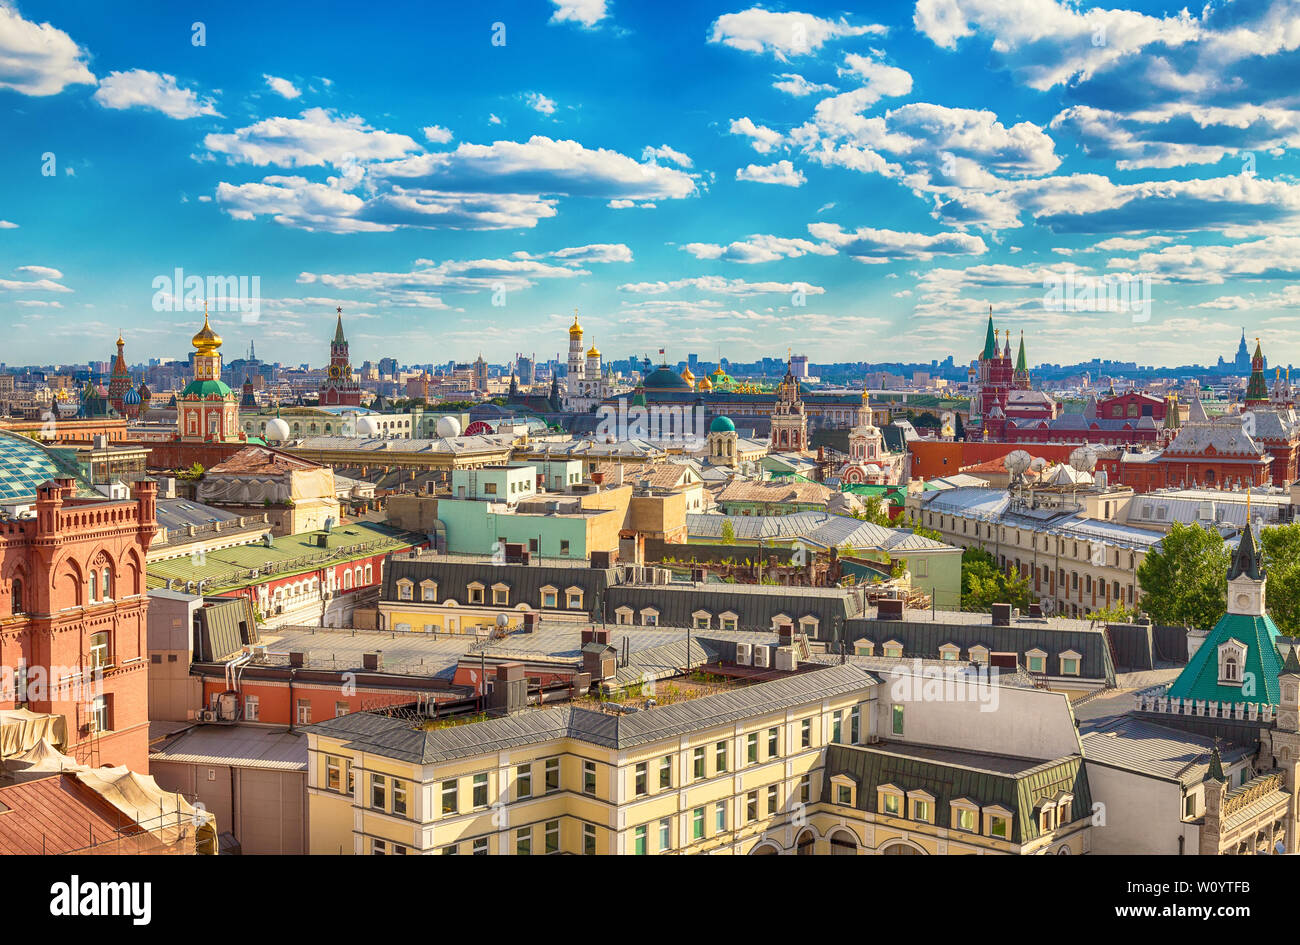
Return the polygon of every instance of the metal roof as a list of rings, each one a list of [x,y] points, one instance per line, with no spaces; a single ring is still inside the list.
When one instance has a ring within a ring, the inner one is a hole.
[[[1198,784],[1205,779],[1209,765],[1210,753],[1216,742],[1214,738],[1160,725],[1129,715],[1123,715],[1081,736],[1083,751],[1087,760],[1186,785]],[[1219,741],[1221,759],[1226,766],[1254,755],[1255,748]]]
[[[786,515],[764,516],[731,516],[714,513],[688,513],[687,530],[689,538],[722,538],[724,522],[730,522],[736,539],[746,541],[786,541],[799,540],[821,547],[840,547],[846,544],[858,549],[877,549],[891,552],[956,550],[952,546],[917,535],[906,529],[890,528],[845,516],[819,511],[802,511]]]
[[[201,765],[216,765],[289,771],[305,771],[307,764],[307,738],[301,733],[249,725],[226,726],[202,725],[179,734],[149,754],[150,763],[167,762]]]

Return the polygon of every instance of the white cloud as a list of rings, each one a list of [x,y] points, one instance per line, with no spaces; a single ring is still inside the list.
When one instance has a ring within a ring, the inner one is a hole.
[[[874,103],[883,97],[897,97],[911,93],[913,83],[912,76],[903,69],[885,64],[868,57],[856,54],[846,54],[845,65],[837,70],[840,75],[855,77],[864,84],[859,96],[860,107]]]
[[[18,224],[5,220],[0,220],[0,229],[13,229],[18,228]]]
[[[47,96],[57,94],[70,85],[96,83],[96,79],[84,62],[88,55],[68,34],[46,22],[39,24],[23,19],[15,7],[6,2],[0,2],[0,89],[10,89],[29,96]]]
[[[607,207],[613,209],[625,209],[635,207],[635,201],[628,199],[614,199],[607,202]]]
[[[293,85],[293,83],[286,79],[277,77],[267,74],[263,74],[263,77],[270,89],[283,97],[287,99],[295,99],[301,96],[301,91]]]
[[[528,106],[539,113],[549,116],[555,112],[556,108],[556,104],[553,100],[538,92],[529,92],[525,94],[525,101]]]
[[[569,264],[577,264],[581,265],[601,263],[629,263],[633,261],[632,250],[624,244],[590,244],[585,246],[564,248],[545,255],[562,260]]]
[[[368,161],[398,158],[419,148],[416,142],[406,135],[374,130],[359,116],[343,117],[322,108],[312,108],[302,112],[299,118],[276,117],[263,120],[229,134],[208,134],[203,143],[210,152],[226,155],[231,162],[292,167],[334,165],[338,167]]]
[[[778,90],[795,97],[803,97],[814,93],[834,91],[834,86],[824,83],[814,83],[806,79],[802,75],[791,73],[777,75],[778,81],[774,82],[772,87]]]
[[[657,148],[648,145],[643,151],[642,162],[649,162],[661,159],[670,161],[684,168],[690,169],[694,166],[691,158],[665,144]]]
[[[744,296],[775,293],[788,294],[801,290],[806,295],[819,295],[825,292],[825,288],[804,282],[749,282],[739,279],[727,279],[717,276],[704,276],[669,281],[630,283],[619,285],[619,291],[635,294],[658,294],[685,289],[693,289],[710,294]]]
[[[490,113],[488,119],[489,123],[495,125],[499,125],[503,122],[497,115]]]
[[[751,164],[736,171],[736,181],[747,181],[796,187],[802,186],[805,181],[804,173],[795,170],[792,163],[788,160],[782,160],[773,165],[762,166]]]
[[[869,263],[884,263],[901,259],[928,261],[939,255],[984,254],[988,248],[984,240],[975,235],[958,232],[941,233],[933,235],[863,227],[848,232],[835,223],[814,223],[807,227],[813,237],[839,249],[860,262]]]
[[[103,80],[93,96],[94,100],[106,108],[119,110],[137,107],[155,110],[175,119],[187,119],[202,116],[217,116],[214,99],[201,97],[193,90],[179,87],[174,76],[137,69],[124,72],[112,72]]]
[[[556,8],[551,18],[551,23],[574,22],[588,28],[594,27],[598,22],[607,16],[606,0],[552,0]]]
[[[59,270],[50,267],[31,265],[17,267],[15,270],[17,272],[42,278],[57,280],[63,280],[63,273]]]
[[[1132,238],[1116,237],[1100,241],[1087,248],[1087,251],[1120,252],[1137,251],[1173,241],[1172,236],[1158,234],[1140,238]]]
[[[733,135],[742,135],[751,139],[751,145],[755,151],[765,154],[770,152],[784,141],[784,137],[778,132],[765,126],[757,125],[748,116],[732,120],[728,132]]]
[[[640,163],[621,153],[605,149],[589,149],[574,140],[557,140],[544,136],[532,136],[527,142],[497,141],[490,145],[462,143],[454,151],[419,155],[371,167],[370,178],[442,190],[557,194],[615,199],[665,199],[691,196],[697,192],[696,178],[680,169],[652,163]]]
[[[437,144],[444,144],[450,142],[454,136],[450,130],[440,126],[432,125],[422,129],[423,134],[430,143]]]
[[[747,264],[770,262],[788,258],[796,258],[809,254],[828,256],[837,253],[833,246],[799,238],[786,238],[760,234],[754,234],[742,240],[725,245],[704,243],[688,243],[681,249],[700,259],[719,260]]]
[[[713,23],[709,41],[753,53],[771,52],[779,61],[787,61],[788,55],[804,55],[817,52],[826,41],[845,37],[871,34],[880,35],[888,32],[886,27],[878,25],[851,26],[845,18],[835,21],[800,12],[772,12],[755,7],[745,11],[722,15]]]
[[[60,284],[63,274],[57,269],[41,266],[29,265],[18,267],[13,271],[22,275],[35,277],[33,279],[19,280],[0,278],[0,290],[23,291],[73,292],[67,286]]]

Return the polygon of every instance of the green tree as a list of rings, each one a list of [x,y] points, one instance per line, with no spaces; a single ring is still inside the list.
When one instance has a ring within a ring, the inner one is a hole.
[[[1263,562],[1267,575],[1267,602],[1269,613],[1281,632],[1289,637],[1300,633],[1300,523],[1265,528],[1260,535]]]
[[[721,528],[721,543],[730,545],[735,543],[736,539],[734,526],[729,518],[723,521]]]
[[[1195,525],[1176,522],[1158,546],[1149,551],[1136,573],[1143,594],[1142,608],[1158,624],[1211,629],[1226,610],[1226,574],[1229,562],[1229,553],[1220,534]]]
[[[992,555],[980,548],[968,548],[962,554],[962,592],[961,605],[963,610],[982,612],[988,611],[993,603],[1008,603],[1023,610],[1027,608],[1030,601],[1030,593],[1027,580],[1017,574],[1009,575],[1001,571]]]
[[[1137,611],[1118,603],[1109,607],[1093,610],[1090,615],[1091,619],[1101,623],[1130,623],[1137,617]]]
[[[937,530],[929,528],[921,524],[920,519],[913,515],[909,515],[899,527],[905,527],[911,530],[915,535],[940,542],[945,542],[943,535]]]
[[[866,500],[864,510],[854,517],[884,527],[893,527],[884,503],[880,496],[869,496]]]

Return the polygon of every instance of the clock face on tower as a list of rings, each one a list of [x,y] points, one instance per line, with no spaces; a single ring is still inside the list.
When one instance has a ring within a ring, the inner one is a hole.
[[[330,365],[328,371],[329,377],[332,379],[338,379],[340,372],[338,365]]]

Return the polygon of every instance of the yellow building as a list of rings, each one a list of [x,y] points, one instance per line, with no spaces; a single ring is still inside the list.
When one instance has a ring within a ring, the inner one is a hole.
[[[309,726],[308,793],[311,852],[326,854],[487,854],[855,853],[1039,852],[1086,833],[1090,803],[1076,735],[1066,756],[1044,760],[949,748],[946,756],[900,736],[882,741],[905,711],[916,710],[919,732],[927,731],[925,701],[877,707],[891,692],[863,668],[851,663],[786,674],[776,679],[629,712],[582,701],[456,725],[376,713],[355,713]],[[503,710],[519,692],[521,664],[500,665],[489,699]],[[1024,716],[1025,738],[1055,748],[1040,719]],[[1073,737],[1067,702],[1039,691],[1040,708],[1061,709]],[[960,707],[974,724],[981,720],[977,704]],[[951,784],[970,789],[949,798]],[[659,694],[668,701],[668,683],[659,682]]]

